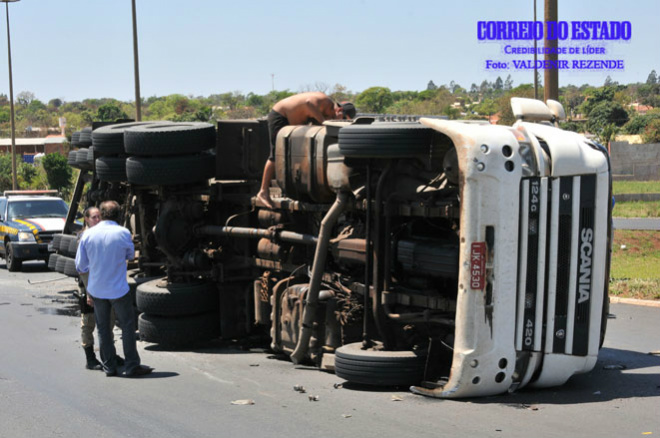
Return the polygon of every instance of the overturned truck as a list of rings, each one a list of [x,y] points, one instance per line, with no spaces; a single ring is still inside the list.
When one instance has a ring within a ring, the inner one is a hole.
[[[561,385],[572,375],[592,370],[603,341],[609,304],[607,295],[611,228],[611,185],[608,153],[602,146],[575,133],[563,131],[553,124],[563,110],[555,104],[514,98],[512,105],[519,122],[511,127],[428,118],[384,120],[378,117],[359,117],[353,122],[327,122],[322,126],[288,126],[281,130],[276,141],[276,177],[270,191],[276,208],[267,209],[254,197],[269,148],[266,121],[219,121],[217,127],[201,123],[145,122],[122,123],[94,129],[76,194],[82,203],[94,204],[104,199],[118,199],[125,208],[125,225],[133,231],[138,255],[134,278],[141,339],[178,347],[201,339],[267,337],[271,349],[284,354],[295,363],[311,363],[348,381],[370,385],[408,385],[413,392],[435,397],[467,397],[491,395],[522,388]],[[84,181],[90,183],[83,199]]]

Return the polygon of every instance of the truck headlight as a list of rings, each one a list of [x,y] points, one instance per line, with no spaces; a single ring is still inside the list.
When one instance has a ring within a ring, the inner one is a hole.
[[[34,242],[36,241],[35,237],[32,233],[28,232],[19,232],[18,234],[18,238],[19,242]]]

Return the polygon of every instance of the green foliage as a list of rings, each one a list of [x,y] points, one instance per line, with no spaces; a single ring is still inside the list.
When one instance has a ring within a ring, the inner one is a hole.
[[[583,125],[580,124],[575,122],[569,121],[565,122],[560,122],[559,125],[561,129],[570,131],[575,132],[581,132],[584,130]]]
[[[593,88],[589,89],[585,92],[586,98],[585,102],[581,106],[581,112],[584,114],[588,114],[598,105],[603,102],[612,102],[617,91],[619,91],[625,88],[624,86],[605,86],[600,88]]]
[[[660,119],[656,118],[649,123],[646,127],[642,136],[643,141],[646,143],[660,143]]]
[[[12,165],[11,154],[0,154],[0,193],[6,190],[11,190],[13,185],[12,182]]]
[[[42,159],[42,164],[45,171],[48,183],[50,188],[58,190],[66,197],[71,190],[72,186],[72,169],[68,164],[67,157],[59,153],[46,154]]]
[[[512,125],[516,121],[511,108],[510,101],[511,97],[521,97],[534,98],[534,88],[532,84],[523,84],[506,93],[496,101],[497,107],[497,111],[499,114],[500,118],[498,122],[499,125]]]
[[[371,113],[384,113],[386,108],[393,104],[394,102],[390,89],[385,87],[371,87],[359,94],[356,99],[356,104],[360,111],[360,112]],[[436,90],[425,90],[429,92],[433,92]]]
[[[660,181],[613,181],[612,185],[613,193],[614,195],[621,194],[654,193],[660,193]]]
[[[588,131],[597,135],[603,144],[607,144],[611,138],[615,135],[618,130],[617,128],[623,126],[628,120],[628,114],[625,110],[619,103],[607,101],[602,101],[594,106],[588,114],[587,129]]]
[[[98,108],[97,113],[95,119],[98,121],[103,121],[112,122],[121,119],[127,119],[128,115],[124,112],[122,110],[117,104],[113,103],[107,103],[102,105]]]
[[[635,135],[636,134],[643,134],[648,124],[652,121],[660,118],[660,110],[655,110],[643,115],[637,115],[630,119],[623,127],[623,131],[627,134]]]

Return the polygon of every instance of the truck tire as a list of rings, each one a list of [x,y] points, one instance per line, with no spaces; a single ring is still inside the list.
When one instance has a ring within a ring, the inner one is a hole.
[[[67,162],[71,167],[78,168],[77,157],[77,151],[75,150],[70,150],[67,157]]]
[[[77,252],[78,245],[78,241],[77,237],[74,237],[74,238],[70,240],[68,248],[68,253],[70,257],[75,257]]]
[[[142,341],[155,343],[165,347],[183,347],[202,340],[207,340],[219,336],[220,326],[218,312],[211,312],[189,316],[167,317],[151,315],[144,313],[140,314],[138,321],[138,330]]]
[[[76,163],[78,168],[85,170],[90,168],[88,160],[88,149],[86,148],[81,148],[76,151]]]
[[[78,273],[75,266],[75,259],[67,257],[65,262],[64,271],[63,273],[68,276],[73,277],[78,277]]]
[[[215,144],[215,128],[212,124],[201,122],[178,123],[174,122],[164,122],[134,127],[126,130],[124,134],[125,149],[129,155],[146,156],[162,156],[192,154],[213,148]]]
[[[193,315],[211,311],[217,311],[219,307],[219,299],[217,291],[210,283],[201,281],[192,283],[168,283],[163,278],[143,283],[137,286],[136,299],[138,310],[147,314],[159,316],[182,316]]]
[[[48,265],[48,267],[49,269],[54,271],[56,269],[57,259],[61,256],[58,254],[51,254],[49,258]]]
[[[418,123],[402,122],[398,123],[380,123],[369,125],[352,125],[342,128],[339,132],[339,150],[345,157],[368,158],[400,158],[424,155],[428,155],[430,151],[433,137],[433,130]]]
[[[15,257],[15,251],[11,242],[6,243],[6,262],[7,270],[11,272],[16,272],[21,270],[22,266],[22,260]]]
[[[55,270],[60,273],[64,273],[64,271],[66,264],[67,257],[63,255],[59,255],[61,256],[57,258]]]
[[[72,133],[71,142],[71,147],[77,148],[79,145],[80,131],[76,131]]]
[[[339,377],[354,383],[376,386],[408,386],[417,384],[423,379],[426,359],[426,355],[411,351],[396,351],[362,350],[362,342],[344,345],[335,351],[335,374]]]
[[[111,182],[122,182],[127,180],[126,171],[126,158],[122,157],[103,156],[96,159],[95,165],[96,167],[96,173],[99,180]]]
[[[62,235],[62,236],[59,243],[59,253],[62,255],[66,256],[70,256],[72,255],[70,251],[71,243],[72,242],[76,242],[77,240],[78,239],[74,236],[68,235]]]
[[[213,177],[215,169],[215,156],[210,153],[201,153],[203,154],[166,157],[129,157],[126,161],[126,171],[128,182],[135,184],[146,185],[168,185],[187,184],[199,182]]]
[[[99,156],[111,156],[125,153],[124,140],[124,133],[127,129],[148,124],[161,123],[168,123],[166,122],[129,122],[106,126],[96,129],[92,134],[92,142],[95,149]]]
[[[53,249],[57,251],[60,247],[61,237],[62,239],[62,234],[56,234],[53,236],[52,245]]]
[[[92,145],[92,127],[84,127],[80,132],[79,138],[78,141],[78,146],[81,147],[85,147],[85,148]]]

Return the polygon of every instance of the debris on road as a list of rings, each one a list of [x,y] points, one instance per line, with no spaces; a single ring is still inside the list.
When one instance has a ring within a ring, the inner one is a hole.
[[[306,388],[304,386],[300,385],[294,385],[293,390],[302,393],[306,393]]]
[[[403,401],[403,398],[397,395],[391,395],[391,400],[394,401]]]
[[[625,370],[627,367],[625,365],[619,364],[609,364],[611,365],[607,365],[603,366],[603,369],[606,370]]]
[[[311,401],[319,401],[319,399],[320,399],[318,395],[310,395],[308,397],[310,402]]]
[[[253,405],[255,404],[254,400],[248,399],[243,399],[241,400],[237,400],[231,401],[231,404],[234,405]]]

